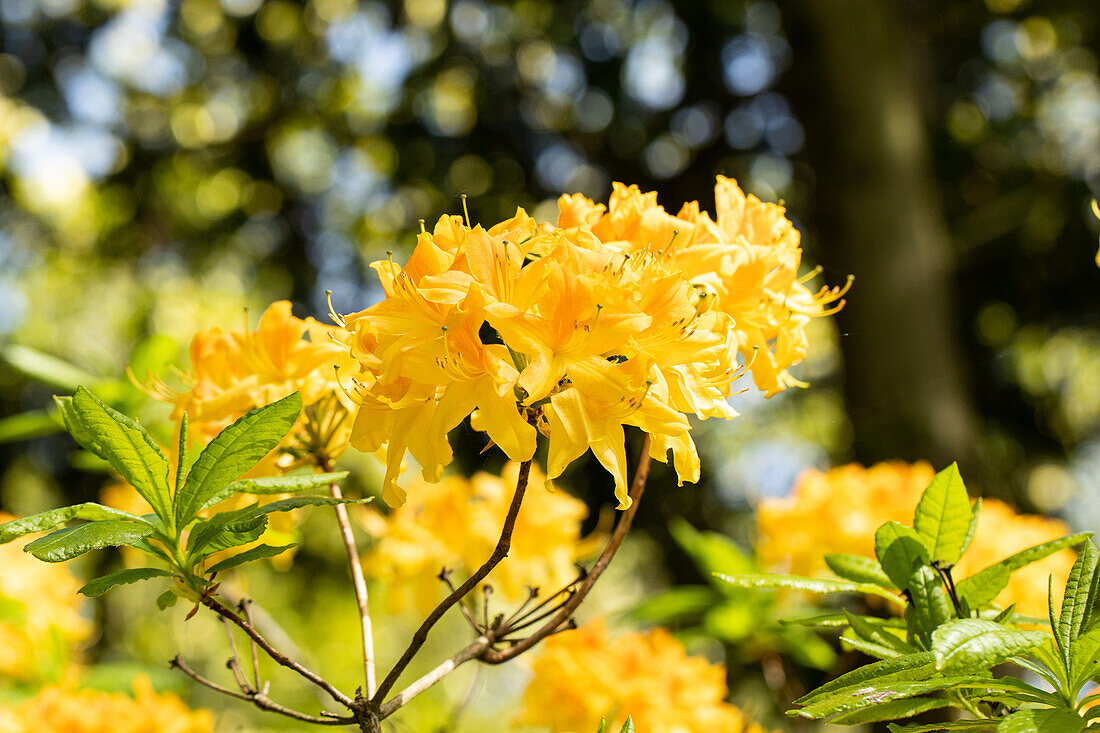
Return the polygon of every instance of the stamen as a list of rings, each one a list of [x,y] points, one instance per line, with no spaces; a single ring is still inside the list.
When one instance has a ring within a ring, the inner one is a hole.
[[[426,233],[425,220],[426,219],[420,218],[418,221],[420,229],[420,233],[422,234]]]
[[[330,315],[333,321],[342,327],[346,327],[346,324],[343,318],[335,312],[332,301],[332,292],[329,288],[325,290],[326,299]]]
[[[823,266],[818,265],[804,275],[796,279],[795,282],[802,284],[812,279],[823,272]]]
[[[467,204],[467,194],[463,193],[458,195],[461,198],[465,221],[467,227],[470,227],[471,225]]]
[[[672,246],[679,234],[679,230],[674,230],[672,236],[670,240],[666,246],[658,255],[657,259],[660,260],[668,251]]]

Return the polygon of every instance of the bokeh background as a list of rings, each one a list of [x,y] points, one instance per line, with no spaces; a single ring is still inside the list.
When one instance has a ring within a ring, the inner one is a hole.
[[[826,284],[856,278],[843,313],[813,322],[811,356],[794,373],[812,385],[767,399],[751,388],[735,400],[740,419],[699,425],[704,479],[681,489],[663,466],[656,470],[632,540],[595,604],[613,616],[662,588],[703,581],[700,569],[670,536],[671,516],[751,546],[754,502],[786,493],[805,467],[889,459],[958,461],[973,493],[1005,499],[1024,510],[1061,516],[1077,530],[1100,530],[1100,270],[1093,264],[1100,228],[1088,205],[1100,192],[1100,23],[1091,0],[932,1],[830,0],[569,0],[404,0],[2,0],[0,15],[0,507],[17,515],[96,496],[108,478],[81,459],[49,411],[50,395],[90,380],[116,404],[167,430],[167,407],[148,401],[123,375],[186,366],[186,344],[197,329],[251,324],[273,299],[291,299],[297,315],[324,318],[326,288],[341,312],[363,309],[381,296],[368,262],[409,253],[421,220],[459,211],[466,193],[471,219],[492,224],[523,206],[540,219],[553,219],[557,194],[578,191],[605,201],[612,181],[636,183],[674,210],[691,199],[712,210],[714,175],[729,175],[766,201],[783,201],[803,236],[805,268],[821,264]],[[252,590],[331,674],[354,680],[354,620],[344,592],[340,548],[326,518],[309,519],[293,569],[256,571]],[[104,632],[85,654],[105,686],[125,686],[136,668],[152,673],[157,684],[184,686],[163,667],[177,645],[215,661],[222,652],[199,619],[186,626],[151,614],[143,591],[128,589],[88,607]],[[457,676],[403,717],[396,730],[477,728],[508,712],[525,679],[521,668]],[[755,715],[780,724],[783,701],[761,660],[715,628],[689,633],[696,648],[729,664],[733,696]],[[572,470],[561,484],[590,504],[589,530],[610,498],[609,480],[591,465]],[[281,723],[193,691],[192,701],[221,708],[224,730],[258,730]],[[471,433],[455,439],[460,472],[500,466]],[[395,652],[413,619],[397,613],[378,622],[392,624]],[[458,724],[444,722],[471,689],[477,702]],[[372,492],[373,467],[360,461],[359,490]]]

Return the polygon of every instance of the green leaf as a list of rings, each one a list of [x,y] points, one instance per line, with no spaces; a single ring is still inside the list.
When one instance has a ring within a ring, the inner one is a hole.
[[[345,478],[350,474],[346,472],[292,474],[288,475],[238,480],[231,483],[222,490],[207,500],[202,509],[209,508],[235,495],[244,493],[258,495],[266,495],[286,493],[297,493],[322,488]]]
[[[349,498],[343,498],[337,499],[332,497],[318,496],[299,496],[278,500],[267,504],[248,507],[251,515],[256,516],[289,511],[309,506],[334,506],[340,504],[347,504],[368,503],[374,499],[371,497],[359,499]]]
[[[1067,580],[1060,615],[1055,633],[1055,637],[1059,643],[1064,663],[1069,669],[1071,654],[1071,645],[1083,632],[1089,622],[1096,592],[1097,564],[1100,555],[1091,540],[1085,544],[1072,567]]]
[[[83,586],[78,592],[86,596],[95,597],[102,595],[118,585],[127,584],[158,577],[173,577],[173,573],[164,569],[152,568],[134,568],[120,571],[96,578]]]
[[[844,649],[854,649],[874,658],[880,660],[892,658],[902,655],[900,652],[891,647],[866,640],[860,637],[850,628],[847,628],[841,636],[840,640]]]
[[[811,719],[828,718],[835,715],[878,705],[895,700],[916,697],[931,692],[964,687],[987,686],[997,689],[997,681],[985,680],[978,681],[969,676],[951,676],[915,681],[882,683],[873,681],[866,686],[856,689],[848,688],[805,707],[794,712],[799,716]]]
[[[1014,629],[992,621],[981,619],[960,619],[947,622],[932,632],[932,650],[935,657],[937,669],[945,674],[957,674],[984,671],[1014,656],[1027,651],[1047,640],[1047,633]]]
[[[872,682],[879,684],[925,679],[936,674],[934,655],[930,652],[920,652],[869,664],[858,668],[820,686],[815,690],[795,701],[796,704],[805,705],[832,695],[838,694],[846,689],[855,689],[866,686]]]
[[[961,601],[965,601],[970,608],[974,609],[983,607],[993,602],[1008,585],[1011,572],[1007,566],[998,563],[960,581],[956,585],[956,592]]]
[[[875,553],[883,570],[895,587],[903,589],[917,567],[928,564],[930,560],[928,551],[917,532],[913,529],[895,521],[891,521],[882,525],[875,533]]]
[[[1088,681],[1097,677],[1100,672],[1100,628],[1095,627],[1088,632],[1080,636],[1071,646],[1069,673],[1071,686],[1068,692],[1075,696]]]
[[[175,605],[178,601],[179,597],[171,590],[167,590],[156,599],[157,608],[163,611]]]
[[[959,596],[966,599],[971,608],[977,608],[991,603],[1007,585],[1011,573],[1033,563],[1052,555],[1061,550],[1081,544],[1090,537],[1092,533],[1081,533],[1070,536],[1038,544],[1016,553],[998,562],[959,582],[956,587]]]
[[[628,716],[626,721],[620,730],[620,733],[635,733],[635,728],[631,717]]]
[[[222,550],[247,544],[256,541],[265,531],[268,521],[267,516],[259,515],[219,521],[221,517],[197,524],[189,540],[189,556],[197,562],[200,557]]]
[[[970,500],[955,462],[937,474],[923,494],[917,506],[914,521],[914,528],[924,540],[932,559],[951,564],[958,562],[969,535],[973,517]]]
[[[867,583],[856,583],[851,581],[810,578],[801,576],[770,574],[728,575],[715,573],[715,577],[735,587],[746,588],[786,588],[814,593],[856,593],[874,595],[904,606],[904,600],[895,594],[875,585]]]
[[[206,570],[207,573],[215,573],[222,572],[249,562],[276,556],[297,545],[293,543],[281,546],[260,545],[221,561]]]
[[[906,642],[887,629],[890,629],[878,619],[860,616],[843,609],[844,615],[854,633],[864,640],[886,648],[894,652],[886,656],[895,656],[909,653],[913,651]]]
[[[927,644],[934,629],[949,621],[954,615],[953,607],[945,591],[939,576],[931,567],[921,566],[910,577],[908,583],[911,601],[910,613],[917,627],[920,638]]]
[[[992,722],[988,720],[963,720],[938,723],[904,726],[892,723],[887,725],[890,733],[931,733],[935,731],[958,731],[964,733],[990,733]]]
[[[86,388],[80,387],[73,397],[73,406],[77,417],[86,433],[93,435],[102,455],[138,492],[150,505],[167,527],[172,524],[171,497],[167,481],[168,473],[168,461],[157,444],[140,424],[107,406]]]
[[[37,514],[13,520],[0,525],[0,545],[4,544],[28,534],[53,531],[62,527],[68,522],[75,519],[91,521],[123,520],[146,524],[145,520],[125,512],[90,502],[58,508]]]
[[[107,460],[94,435],[85,429],[78,416],[71,396],[60,396],[54,395],[53,399],[58,409],[60,417],[65,428],[70,434],[78,445],[101,459]]]
[[[73,392],[82,384],[94,384],[104,381],[98,377],[58,358],[28,347],[13,344],[9,344],[0,348],[0,357],[19,372],[36,380],[55,388]]]
[[[184,527],[194,517],[207,501],[252,467],[273,450],[292,427],[303,407],[299,393],[294,394],[266,406],[251,411],[225,429],[208,444],[190,470],[186,481],[175,502],[175,519],[178,527]]]
[[[631,618],[649,623],[662,624],[688,616],[700,616],[720,602],[722,597],[710,586],[677,586],[644,600],[630,611]]]
[[[1024,710],[1015,712],[1005,718],[998,724],[996,729],[997,733],[1077,733],[1085,729],[1085,720],[1073,711],[1061,709],[1047,709],[1043,710]]]
[[[831,725],[856,725],[875,722],[892,721],[911,717],[925,712],[954,706],[952,702],[937,698],[917,698],[897,700],[861,710],[844,713],[830,720]]]
[[[179,428],[177,458],[177,467],[174,490],[174,496],[178,498],[181,488],[185,482],[187,471],[187,451],[188,425],[189,419],[185,410],[181,416]]]
[[[873,559],[859,555],[843,554],[826,554],[824,558],[827,565],[833,573],[844,579],[856,582],[876,584],[888,589],[896,590],[897,588],[883,570],[880,564]]]
[[[759,633],[762,619],[758,608],[745,599],[733,598],[715,606],[704,615],[703,628],[706,634],[725,642],[735,644],[743,642],[749,637]]]
[[[8,416],[0,419],[0,444],[23,441],[56,433],[63,427],[56,416],[51,411],[43,410],[34,410]]]
[[[758,568],[747,553],[729,538],[714,532],[702,532],[697,530],[681,518],[676,518],[669,522],[669,530],[674,539],[692,559],[701,572],[708,577],[719,572],[739,574],[754,572]]]
[[[48,562],[57,562],[67,560],[95,549],[111,546],[132,545],[152,533],[154,529],[150,524],[127,521],[111,520],[87,523],[75,527],[62,529],[32,542],[27,545],[23,550],[42,560]]]
[[[980,514],[982,506],[982,499],[978,497],[971,509],[971,518],[967,533],[960,552],[960,556],[965,553],[970,546],[976,534]]]

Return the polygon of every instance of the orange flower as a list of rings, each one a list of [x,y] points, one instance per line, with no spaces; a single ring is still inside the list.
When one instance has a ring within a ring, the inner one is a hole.
[[[385,515],[367,508],[362,518],[375,544],[363,560],[369,574],[391,590],[387,597],[395,611],[403,608],[406,595],[411,595],[416,609],[425,614],[442,599],[443,585],[438,578],[441,567],[458,570],[460,576],[475,571],[491,553],[499,537],[516,483],[518,464],[508,464],[500,477],[480,471],[471,478],[447,477],[435,485],[416,481],[411,501]],[[522,598],[526,586],[538,587],[544,597],[575,579],[577,572],[575,563],[595,551],[598,537],[581,538],[581,524],[589,512],[583,502],[562,492],[548,491],[541,471],[532,466],[527,492],[517,519],[510,553],[486,580],[506,601]]]
[[[732,317],[739,351],[749,363],[756,385],[770,396],[790,386],[801,384],[787,370],[805,357],[809,347],[806,328],[810,318],[832,314],[844,303],[826,309],[843,295],[848,286],[811,293],[797,273],[801,260],[800,235],[785,215],[784,208],[745,194],[734,180],[719,175],[715,189],[716,219],[700,209],[698,202],[687,202],[675,217],[657,203],[656,192],[642,193],[638,187],[615,183],[607,208],[578,195],[560,197],[558,226],[566,228],[586,228],[608,246],[630,253],[647,251],[655,254],[672,269],[683,272],[690,282],[715,301],[714,307]]]
[[[0,679],[7,678],[26,683],[41,683],[59,679],[74,647],[87,640],[92,627],[80,614],[81,597],[75,593],[81,584],[64,564],[46,564],[23,552],[23,547],[36,537],[28,536],[0,547],[0,608],[4,609],[0,617]],[[0,511],[0,524],[15,518]]]
[[[158,378],[152,377],[143,387],[151,397],[174,405],[172,419],[178,421],[186,412],[194,434],[207,441],[235,420],[251,410],[282,398],[296,391],[301,394],[304,405],[326,413],[316,419],[324,424],[308,427],[325,431],[325,449],[331,459],[342,450],[350,427],[345,415],[352,405],[338,384],[338,367],[353,372],[354,363],[348,359],[346,349],[331,339],[332,329],[311,318],[301,319],[293,317],[289,301],[279,301],[268,307],[255,330],[223,332],[219,327],[195,333],[190,346],[191,370],[182,376],[190,388],[182,393],[174,391]],[[305,424],[311,411],[306,409],[301,419]]]
[[[686,653],[684,646],[663,629],[623,634],[612,641],[602,619],[596,619],[576,630],[558,634],[544,641],[532,666],[534,674],[525,693],[523,707],[518,723],[535,726],[547,726],[553,731],[595,731],[603,718],[607,720],[606,730],[617,731],[630,715],[637,730],[649,733],[765,733],[759,725],[747,720],[739,709],[727,703],[726,667]]]
[[[402,269],[391,261],[375,262],[387,299],[344,320],[350,352],[362,367],[355,381],[359,413],[352,430],[352,444],[363,451],[387,450],[387,470],[382,497],[392,506],[402,503],[406,495],[396,484],[406,451],[419,463],[425,480],[437,481],[453,456],[446,437],[466,416],[514,461],[528,460],[535,451],[536,428],[550,438],[548,476],[554,478],[589,449],[614,477],[621,509],[628,506],[623,426],[635,425],[653,436],[651,456],[667,462],[670,449],[681,481],[696,481],[700,468],[686,415],[735,417],[726,400],[739,373],[730,316],[707,308],[696,288],[650,253],[628,254],[605,246],[588,230],[539,227],[520,209],[516,216],[489,229],[465,225],[459,217],[442,217],[431,233],[423,232],[408,263]]]
[[[34,696],[6,710],[0,710],[0,733],[214,733],[214,717],[209,711],[188,709],[176,695],[156,693],[146,677],[138,677],[134,682],[134,696],[78,689],[65,685],[47,686]]]

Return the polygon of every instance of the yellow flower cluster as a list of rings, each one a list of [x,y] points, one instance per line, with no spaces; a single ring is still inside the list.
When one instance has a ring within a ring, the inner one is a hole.
[[[815,294],[803,284],[810,278],[797,276],[801,259],[800,234],[789,221],[782,206],[760,201],[755,195],[746,195],[734,180],[719,175],[715,189],[716,217],[700,210],[698,202],[687,202],[674,217],[658,204],[656,192],[642,193],[638,187],[615,183],[607,206],[595,203],[581,195],[564,196],[559,200],[559,227],[584,226],[606,245],[628,253],[658,249],[671,269],[682,271],[690,282],[717,298],[716,308],[731,316],[738,349],[748,362],[755,384],[769,396],[799,383],[787,371],[806,356],[809,346],[806,327],[812,317],[826,315],[842,307],[842,301],[829,311],[828,306],[841,298],[851,281],[841,289],[823,289]]]
[[[874,533],[881,524],[892,520],[912,525],[914,510],[922,493],[936,473],[928,463],[883,462],[867,468],[854,463],[824,471],[811,470],[801,475],[789,497],[762,501],[757,510],[757,554],[762,566],[770,570],[810,576],[829,574],[822,556],[833,552],[874,557]],[[957,579],[974,573],[1024,548],[1070,534],[1069,527],[1059,521],[1039,516],[1021,514],[997,499],[984,499],[974,540],[953,573]],[[1044,617],[1047,612],[1047,580],[1052,574],[1056,590],[1063,588],[1075,557],[1071,551],[1065,550],[1014,573],[1009,585],[996,600],[1003,608],[1015,602],[1019,613]]]
[[[453,456],[446,435],[466,417],[516,462],[531,458],[539,431],[549,438],[548,476],[554,478],[589,449],[613,476],[621,509],[628,506],[623,427],[631,424],[652,435],[651,456],[666,462],[670,451],[681,482],[698,480],[699,464],[686,416],[734,418],[726,400],[738,375],[737,352],[751,353],[758,380],[771,394],[789,382],[784,370],[805,352],[804,319],[824,313],[824,304],[840,296],[831,290],[814,296],[797,281],[798,236],[779,208],[745,197],[733,181],[719,179],[719,223],[689,204],[678,218],[665,215],[653,196],[617,185],[610,213],[580,197],[564,197],[559,226],[539,225],[523,211],[491,228],[471,227],[458,216],[441,217],[432,232],[422,232],[409,262],[401,268],[391,260],[374,263],[386,296],[382,302],[342,320],[351,354],[362,366],[354,385],[359,408],[351,443],[367,453],[386,448],[388,466],[382,496],[390,505],[401,505],[406,494],[396,483],[406,451],[419,463],[425,480],[436,482]]]
[[[416,484],[413,499],[387,516],[370,509],[362,517],[375,543],[364,562],[367,573],[392,590],[387,596],[394,611],[400,610],[409,594],[416,608],[425,615],[440,601],[442,586],[438,576],[443,567],[469,574],[484,562],[498,540],[518,474],[518,464],[509,464],[500,477],[480,471],[468,480],[449,476],[437,484]],[[546,491],[544,475],[532,466],[527,495],[518,515],[510,552],[488,578],[488,583],[509,601],[523,595],[526,586],[538,587],[546,596],[573,581],[577,574],[575,563],[595,550],[597,537],[581,538],[581,525],[588,512],[584,503],[566,494]]]
[[[182,376],[191,389],[178,393],[155,376],[142,386],[153,398],[175,405],[172,418],[177,421],[186,413],[192,429],[206,441],[248,411],[282,398],[296,391],[300,393],[304,404],[331,407],[332,424],[321,426],[310,425],[306,428],[332,433],[315,437],[324,440],[331,458],[345,445],[348,425],[335,422],[347,416],[344,409],[353,406],[338,385],[338,367],[355,367],[348,358],[346,348],[331,339],[332,329],[311,318],[301,319],[293,317],[289,301],[279,301],[266,308],[255,330],[223,332],[219,327],[195,333],[190,345],[191,370]]]
[[[63,685],[46,687],[30,698],[7,710],[0,710],[0,733],[214,733],[214,717],[209,711],[188,709],[176,695],[156,693],[146,678],[137,678],[134,684],[134,696],[79,689]]]
[[[649,733],[764,733],[760,725],[747,720],[742,711],[726,702],[727,693],[725,666],[687,655],[684,646],[663,629],[627,634],[611,639],[602,620],[597,619],[574,631],[562,633],[544,641],[533,664],[533,677],[526,691],[519,722],[526,725],[549,726],[552,731],[596,731],[602,717],[608,721],[605,730],[617,731],[629,714],[637,730]]]
[[[72,653],[71,649],[87,639],[92,627],[79,613],[80,597],[75,593],[81,584],[63,564],[46,564],[23,552],[23,547],[35,537],[25,538],[0,546],[0,666],[0,680],[7,679],[23,683],[40,683],[58,679]],[[0,523],[12,520],[12,516],[0,512]]]

